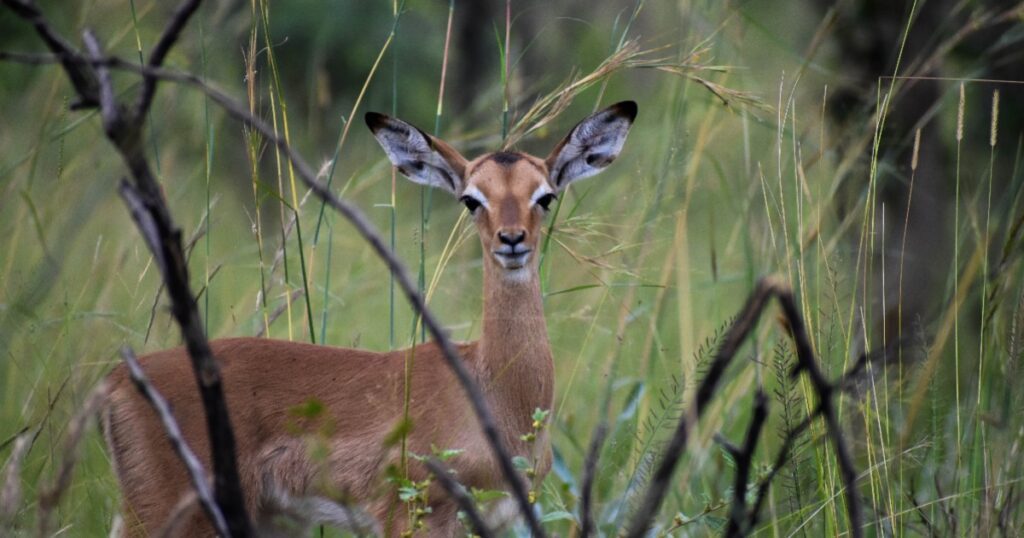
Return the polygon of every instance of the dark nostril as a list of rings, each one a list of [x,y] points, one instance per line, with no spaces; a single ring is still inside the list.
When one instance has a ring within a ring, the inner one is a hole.
[[[526,233],[523,231],[515,233],[499,232],[498,235],[499,239],[502,243],[510,246],[514,246],[522,242],[525,239]]]

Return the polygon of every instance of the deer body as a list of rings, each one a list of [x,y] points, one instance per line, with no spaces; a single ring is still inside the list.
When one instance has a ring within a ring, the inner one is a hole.
[[[395,486],[383,480],[387,467],[399,465],[400,449],[392,439],[403,418],[407,358],[411,357],[408,452],[430,455],[434,448],[463,450],[449,462],[461,484],[482,489],[505,489],[503,479],[470,404],[434,343],[388,353],[252,338],[214,340],[211,347],[221,366],[222,380],[235,437],[238,463],[247,509],[262,532],[280,534],[278,516],[296,514],[300,519],[348,528],[374,526],[396,536],[406,528],[405,508],[396,504]],[[459,197],[473,214],[484,251],[484,309],[481,339],[458,346],[461,357],[484,393],[502,438],[512,454],[535,461],[538,480],[550,470],[551,454],[546,434],[529,444],[520,437],[531,430],[533,410],[552,408],[554,374],[539,284],[537,247],[541,224],[553,197],[571,181],[597,173],[616,157],[636,113],[635,103],[618,104],[579,123],[545,161],[522,153],[491,153],[469,162],[448,145],[399,120],[369,113],[366,121],[396,167],[413,181],[446,189]],[[213,534],[203,514],[192,507],[190,516],[177,516],[191,490],[185,469],[171,449],[158,418],[134,388],[123,365],[110,374],[110,392],[103,418],[104,433],[125,499],[124,516],[128,535],[155,534],[177,518],[173,535],[192,536]],[[145,356],[141,363],[154,386],[171,404],[185,438],[209,470],[209,453],[204,412],[184,348],[176,348]],[[432,513],[425,519],[427,536],[452,536],[461,532],[454,505],[438,487],[429,491]],[[367,509],[375,521],[362,521],[338,501],[358,503]],[[421,481],[428,473],[415,460],[409,460],[409,478]],[[319,406],[317,413],[295,413],[312,402]]]

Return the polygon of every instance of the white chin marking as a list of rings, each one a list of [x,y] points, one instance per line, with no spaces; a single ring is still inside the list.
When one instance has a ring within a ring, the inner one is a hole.
[[[512,282],[520,283],[529,281],[531,277],[530,270],[524,266],[516,269],[505,270],[504,277],[507,281]]]
[[[532,277],[532,273],[530,263],[532,253],[528,251],[511,257],[495,253],[494,255],[495,259],[501,267],[504,279],[508,282],[520,283],[529,281]]]

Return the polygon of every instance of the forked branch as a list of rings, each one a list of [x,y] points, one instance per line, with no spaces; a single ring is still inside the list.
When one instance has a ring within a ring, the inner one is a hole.
[[[237,537],[252,535],[252,526],[246,513],[236,463],[234,438],[222,389],[219,370],[212,355],[189,283],[188,270],[181,240],[181,232],[173,222],[157,181],[143,152],[138,138],[147,108],[128,109],[117,102],[108,68],[99,60],[104,56],[99,41],[90,31],[84,32],[83,38],[87,51],[84,56],[56,33],[35,4],[28,0],[0,0],[5,6],[32,23],[43,40],[60,61],[79,97],[79,106],[99,106],[105,134],[117,149],[130,171],[135,183],[121,182],[120,192],[155,259],[165,282],[173,314],[179,325],[192,362],[207,419],[207,428],[212,454],[215,497],[227,526],[213,522],[219,533]],[[168,49],[195,9],[179,9],[161,41]],[[152,59],[158,66],[166,51]]]
[[[755,450],[768,415],[768,399],[760,387],[755,394],[753,414],[744,439],[743,445],[739,447],[726,443],[726,449],[735,461],[736,471],[733,490],[733,496],[728,523],[725,532],[726,537],[744,536],[750,531],[746,503],[747,489]]]
[[[690,431],[706,410],[724,373],[743,343],[754,328],[769,299],[775,297],[780,303],[795,343],[798,362],[791,375],[806,372],[819,401],[820,412],[824,417],[833,446],[846,492],[846,503],[850,533],[855,538],[862,536],[860,501],[855,488],[856,476],[850,451],[839,427],[832,396],[845,385],[846,375],[835,386],[826,380],[814,357],[803,320],[795,304],[791,290],[783,283],[771,278],[761,280],[728,330],[697,390],[695,400],[683,414],[652,477],[650,485],[625,534],[627,538],[642,538],[657,515],[670,483],[676,466],[685,451]],[[758,505],[752,513],[756,516]]]

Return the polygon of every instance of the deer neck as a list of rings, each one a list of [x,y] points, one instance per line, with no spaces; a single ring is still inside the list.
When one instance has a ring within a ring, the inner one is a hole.
[[[534,408],[550,409],[553,395],[553,365],[545,321],[537,267],[535,261],[525,268],[528,278],[508,278],[503,270],[492,263],[484,263],[484,300],[482,334],[478,347],[480,358],[480,376],[484,388],[495,402],[499,414],[505,417],[507,431],[515,436],[528,431]]]

